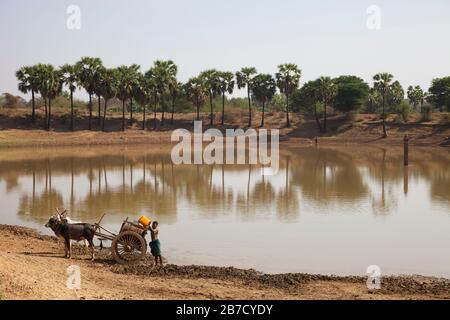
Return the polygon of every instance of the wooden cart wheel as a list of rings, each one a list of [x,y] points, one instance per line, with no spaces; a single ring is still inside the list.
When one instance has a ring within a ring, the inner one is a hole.
[[[144,238],[140,235],[135,232],[129,231],[125,231],[116,236],[112,242],[112,247],[116,261],[120,263],[131,263],[136,262],[144,258],[146,254],[147,250],[147,244]]]

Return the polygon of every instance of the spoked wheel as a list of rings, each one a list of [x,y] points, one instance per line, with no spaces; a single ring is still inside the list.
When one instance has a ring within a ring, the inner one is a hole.
[[[116,261],[120,263],[131,263],[136,262],[144,258],[146,254],[147,250],[147,244],[144,238],[140,235],[135,232],[129,231],[125,231],[116,236],[112,242],[112,247],[115,257]]]

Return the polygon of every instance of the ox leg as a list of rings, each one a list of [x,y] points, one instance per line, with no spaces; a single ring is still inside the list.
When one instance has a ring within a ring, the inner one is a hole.
[[[86,240],[89,242],[89,246],[91,250],[92,258],[91,260],[94,261],[95,257],[95,249],[94,244],[92,239],[88,239],[90,240]]]
[[[72,257],[72,243],[69,239],[68,243],[69,247],[68,246],[69,255],[69,259],[73,258]]]
[[[70,258],[70,239],[64,239],[64,244],[65,254],[65,258]]]
[[[89,243],[85,238],[84,242],[85,246],[85,251],[87,254],[89,247]]]

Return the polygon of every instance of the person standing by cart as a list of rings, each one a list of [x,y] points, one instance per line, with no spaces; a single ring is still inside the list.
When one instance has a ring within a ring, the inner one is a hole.
[[[158,264],[158,259],[161,267],[163,265],[161,253],[161,247],[159,237],[159,233],[158,222],[154,220],[151,224],[149,229],[151,234],[151,240],[150,244],[151,254],[154,256],[155,260],[155,266],[159,265]]]

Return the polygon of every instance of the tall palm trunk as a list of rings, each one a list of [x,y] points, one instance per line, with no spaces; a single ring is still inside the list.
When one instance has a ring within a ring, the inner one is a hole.
[[[171,118],[171,125],[175,124],[174,123],[174,119],[175,103],[175,99],[176,101],[175,95],[172,95],[172,103]]]
[[[46,97],[42,97],[44,98],[45,115],[45,129],[47,125],[48,112],[48,108],[47,99]]]
[[[125,131],[125,105],[126,101],[125,98],[122,102],[122,131]]]
[[[265,101],[263,101],[262,104],[262,112],[261,127],[265,126],[264,125],[264,121],[265,111]]]
[[[130,126],[132,126],[133,122],[133,100],[134,99],[130,98],[130,122],[129,120]]]
[[[210,124],[212,127],[214,123],[213,118],[213,96],[211,92],[210,97]]]
[[[386,138],[387,136],[387,132],[385,124],[385,95],[386,97],[385,92],[383,92],[383,96],[382,111],[382,118],[383,134],[383,138]]]
[[[98,100],[98,117],[97,121],[99,128],[101,124],[101,98],[98,94],[97,96]]]
[[[143,117],[142,130],[145,130],[146,126],[146,105],[144,102],[143,107]]]
[[[47,131],[49,131],[51,126],[51,100],[53,99],[49,98],[48,101],[48,118],[47,127]]]
[[[35,122],[35,99],[34,90],[31,90],[32,96],[32,121]]]
[[[154,129],[156,129],[157,123],[157,109],[158,103],[155,103],[154,110],[154,125],[153,123]]]
[[[225,92],[223,92],[222,95],[222,113],[221,124],[223,127],[224,123],[224,115],[225,99]]]
[[[326,133],[327,129],[327,106],[328,102],[325,98],[324,103],[324,108],[323,113],[324,119],[323,128],[323,132]]]
[[[93,95],[89,94],[89,112],[88,129],[91,130],[92,128],[92,96]]]
[[[247,85],[247,90],[248,106],[249,117],[248,126],[251,127],[252,125],[252,115],[251,104],[250,91],[250,87],[248,83]]]
[[[286,121],[287,127],[290,127],[289,110],[289,94],[286,93]]]
[[[71,112],[70,129],[72,132],[74,129],[74,113],[73,96],[73,90],[70,90],[70,96]]]
[[[162,99],[161,104],[161,126],[165,125],[164,124],[165,107],[165,103],[164,99]]]
[[[104,105],[103,116],[102,127],[102,131],[105,131],[106,116],[107,106],[107,98],[104,98]]]

